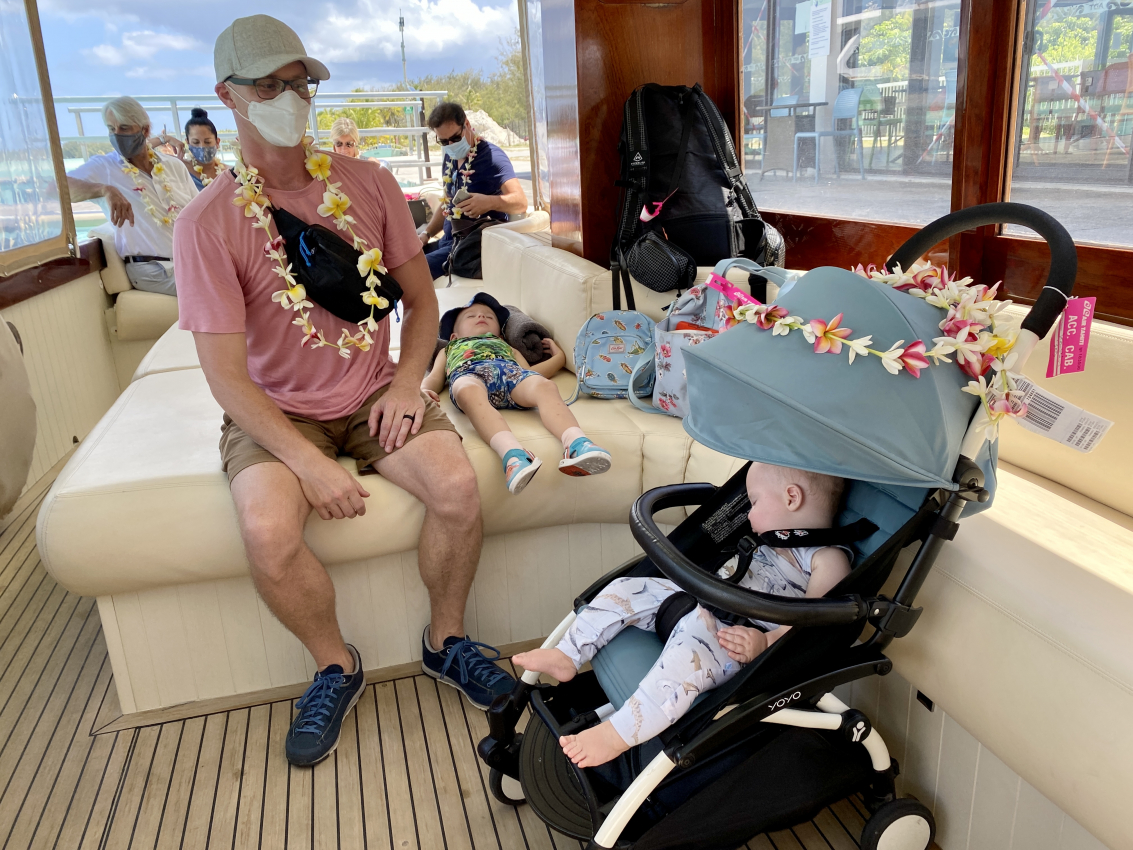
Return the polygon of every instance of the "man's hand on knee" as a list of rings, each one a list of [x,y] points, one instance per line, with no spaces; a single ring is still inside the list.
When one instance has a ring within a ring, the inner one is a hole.
[[[300,470],[294,470],[300,482],[304,496],[322,519],[341,518],[351,518],[364,515],[366,510],[364,499],[370,495],[354,477],[334,460],[320,454],[314,457],[309,465]]]

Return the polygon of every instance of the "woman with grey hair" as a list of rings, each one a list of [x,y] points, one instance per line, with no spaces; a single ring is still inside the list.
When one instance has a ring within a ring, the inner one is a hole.
[[[331,140],[334,152],[354,158],[360,158],[360,134],[356,124],[350,117],[340,117],[333,122],[330,133]],[[389,170],[388,164],[382,160],[376,160],[377,164]]]
[[[198,192],[188,171],[179,158],[155,151],[149,138],[151,121],[142,104],[130,97],[120,97],[105,103],[102,113],[113,152],[95,156],[67,174],[71,201],[106,198],[111,222],[116,227],[115,248],[126,264],[127,275],[136,289],[176,295],[172,260],[173,224],[179,213]]]

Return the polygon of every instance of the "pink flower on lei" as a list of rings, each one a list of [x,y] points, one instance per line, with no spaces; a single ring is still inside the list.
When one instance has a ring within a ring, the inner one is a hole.
[[[285,241],[282,236],[277,236],[263,245],[263,251],[266,257],[270,257],[272,251],[278,252],[285,245]]]
[[[925,354],[926,350],[926,346],[924,342],[920,340],[916,341],[904,348],[903,352],[898,358],[904,366],[907,371],[915,378],[919,378],[921,369],[928,368],[930,364]]]
[[[756,317],[755,322],[760,329],[769,330],[773,328],[778,320],[786,317],[790,314],[785,307],[779,306],[760,305],[756,307],[754,313]]]
[[[815,336],[814,347],[815,353],[827,353],[840,354],[842,347],[842,341],[852,333],[852,329],[839,327],[844,314],[840,313],[828,323],[822,320],[814,319],[809,322],[809,327]]]
[[[957,357],[957,363],[962,372],[971,377],[977,379],[987,373],[996,359],[994,356],[985,353],[980,355],[970,355],[966,358]]]

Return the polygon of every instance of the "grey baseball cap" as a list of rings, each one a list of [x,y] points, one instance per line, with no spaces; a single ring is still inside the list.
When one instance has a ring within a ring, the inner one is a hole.
[[[329,71],[323,63],[307,55],[299,36],[286,24],[270,16],[261,14],[237,19],[219,35],[214,46],[214,66],[217,82],[222,82],[232,76],[254,79],[264,77],[294,61],[303,62],[310,77],[322,81],[330,78]]]

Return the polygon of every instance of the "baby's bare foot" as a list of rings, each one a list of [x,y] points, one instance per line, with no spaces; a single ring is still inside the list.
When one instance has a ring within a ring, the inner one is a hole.
[[[513,656],[511,660],[526,670],[549,674],[561,683],[569,681],[575,677],[577,671],[572,660],[559,649],[536,649]]]
[[[578,767],[594,767],[610,761],[627,751],[629,747],[608,720],[595,727],[584,730],[576,735],[562,736],[559,741],[565,753]]]

